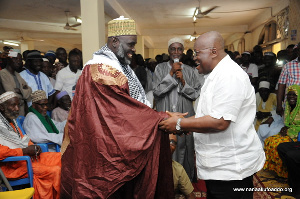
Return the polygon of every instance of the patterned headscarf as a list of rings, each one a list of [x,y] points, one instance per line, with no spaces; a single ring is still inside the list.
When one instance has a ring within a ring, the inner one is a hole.
[[[44,90],[38,90],[36,91],[31,94],[32,102],[32,103],[42,100],[47,99],[47,96]]]
[[[5,102],[10,99],[15,98],[13,97],[18,97],[17,94],[11,91],[8,91],[6,92],[1,95],[0,96],[0,104],[4,103]]]
[[[107,57],[112,60],[116,60],[119,64],[121,67],[122,71],[128,79],[129,91],[131,97],[149,106],[149,102],[146,97],[145,92],[140,82],[134,72],[130,67],[129,65],[124,65],[119,62],[115,54],[105,45],[99,51],[95,52],[95,55],[102,55]]]
[[[284,116],[284,122],[285,126],[289,127],[287,134],[291,139],[293,139],[297,138],[298,132],[300,132],[300,110],[300,86],[298,85],[291,85],[293,86],[289,86],[287,90],[287,94],[290,91],[294,91],[297,96],[297,102],[295,107],[291,112],[291,107],[288,102],[288,100],[286,100],[286,106]]]

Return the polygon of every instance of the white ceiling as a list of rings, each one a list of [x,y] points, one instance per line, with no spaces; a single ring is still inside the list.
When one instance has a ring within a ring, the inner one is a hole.
[[[136,21],[139,34],[145,36],[145,45],[149,48],[166,48],[167,42],[171,37],[178,36],[187,40],[194,30],[199,34],[207,31],[214,30],[220,31],[225,39],[234,34],[239,33],[245,33],[255,22],[259,16],[263,16],[267,18],[271,16],[271,9],[266,7],[273,7],[272,13],[278,12],[280,8],[275,8],[289,0],[200,0],[200,7],[202,12],[214,6],[220,6],[208,14],[212,19],[203,18],[197,20],[194,29],[192,17],[195,9],[199,4],[199,0],[104,0],[106,18],[106,22],[121,15],[132,18]],[[35,48],[41,51],[54,50],[58,47],[62,46],[69,50],[75,47],[81,48],[81,27],[78,26],[76,31],[72,30],[66,30],[63,28],[67,19],[64,11],[70,11],[69,21],[70,25],[75,24],[75,16],[80,16],[80,0],[0,0],[0,40],[15,40],[30,41],[34,43]],[[193,44],[187,42],[187,46],[192,47]],[[4,44],[0,42],[1,51]]]

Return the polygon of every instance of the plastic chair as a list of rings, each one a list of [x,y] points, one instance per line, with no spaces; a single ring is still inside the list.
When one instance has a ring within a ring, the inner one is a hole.
[[[0,192],[0,198],[6,198],[23,199],[29,199],[33,196],[34,192],[34,188],[28,188],[20,190],[13,191],[13,190],[7,179],[4,174],[1,168],[0,169],[0,176],[3,181],[5,185],[9,191],[4,192]]]
[[[12,191],[0,192],[0,198],[11,199],[29,199],[33,196],[34,192],[34,188],[32,186],[31,188],[27,188],[25,189]]]
[[[31,159],[29,156],[15,156],[11,157],[8,157],[0,162],[8,162],[17,161],[21,161],[25,160],[26,161],[28,176],[27,178],[24,178],[16,180],[10,180],[8,181],[11,186],[14,186],[26,184],[30,184],[31,187],[33,187],[33,172],[32,168]]]
[[[26,133],[22,126],[25,118],[24,116],[18,116],[17,120],[16,118],[17,123],[23,134],[27,134]],[[55,146],[55,150],[56,152],[60,152],[60,146],[58,144],[50,142],[46,143],[42,143],[44,144],[48,145],[46,146],[53,145]]]
[[[5,162],[22,161],[26,161],[27,170],[28,174],[28,176],[29,177],[16,180],[9,180],[10,185],[13,186],[21,185],[26,184],[30,184],[31,187],[33,187],[33,172],[32,168],[31,159],[29,156],[11,156],[13,157],[8,157],[3,160],[0,161],[1,162]],[[41,148],[42,152],[48,152],[48,148],[47,145],[43,144],[38,144]]]

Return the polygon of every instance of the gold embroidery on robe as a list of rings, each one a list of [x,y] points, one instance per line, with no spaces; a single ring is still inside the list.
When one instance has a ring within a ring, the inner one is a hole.
[[[127,78],[123,73],[112,67],[108,65],[104,64],[91,64],[90,66],[91,70],[91,74],[93,81],[106,85],[116,85],[121,86],[127,83]]]

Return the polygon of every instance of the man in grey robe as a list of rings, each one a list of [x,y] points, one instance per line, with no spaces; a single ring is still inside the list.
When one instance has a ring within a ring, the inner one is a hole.
[[[196,100],[200,93],[201,85],[199,77],[191,66],[186,65],[179,62],[182,56],[184,49],[184,41],[179,38],[172,38],[168,43],[168,50],[170,57],[170,61],[161,63],[156,66],[154,74],[153,91],[157,111],[162,111],[179,112],[183,113],[188,112],[187,116],[191,116],[195,115],[193,104],[194,100]],[[192,180],[194,176],[195,161],[194,160],[194,145],[193,134],[187,135],[177,136],[178,141],[176,150],[173,154],[173,159],[183,165],[190,179]]]

